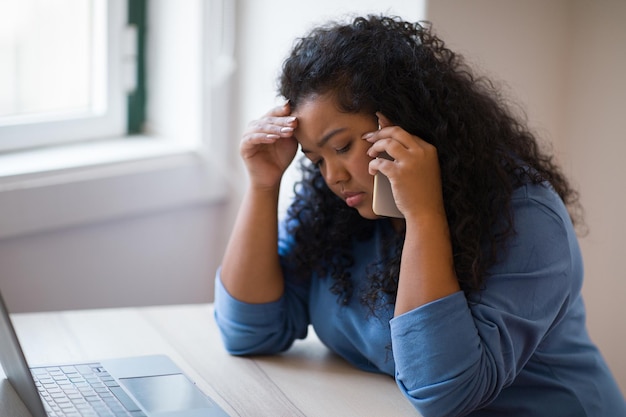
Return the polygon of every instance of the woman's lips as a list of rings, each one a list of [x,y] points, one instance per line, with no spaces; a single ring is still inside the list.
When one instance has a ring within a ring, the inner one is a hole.
[[[343,194],[346,204],[350,207],[355,207],[362,203],[362,202],[364,198],[364,193],[360,192],[344,192]]]

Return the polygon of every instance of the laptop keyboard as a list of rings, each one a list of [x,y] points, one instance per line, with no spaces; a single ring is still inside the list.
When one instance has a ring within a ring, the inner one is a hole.
[[[53,417],[142,417],[146,416],[101,365],[97,363],[78,365],[32,368],[31,371],[48,416]]]

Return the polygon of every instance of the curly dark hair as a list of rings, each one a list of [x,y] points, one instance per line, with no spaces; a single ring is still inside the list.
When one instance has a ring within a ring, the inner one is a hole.
[[[370,113],[379,111],[397,125],[437,147],[441,172],[444,204],[450,229],[456,273],[462,289],[467,293],[478,291],[484,287],[488,268],[496,262],[499,251],[515,232],[511,204],[511,193],[524,183],[549,183],[567,205],[574,224],[578,219],[579,198],[550,154],[542,148],[523,120],[490,80],[475,75],[461,56],[448,49],[434,33],[428,23],[408,23],[397,17],[371,16],[356,18],[349,24],[334,23],[315,29],[307,36],[297,40],[290,55],[284,63],[279,81],[279,93],[296,109],[301,102],[313,96],[329,93],[334,95],[341,110],[350,113]],[[295,200],[288,210],[290,229],[297,243],[290,260],[306,279],[313,271],[323,277],[328,274],[334,279],[333,289],[345,303],[352,294],[353,285],[347,271],[353,262],[350,251],[353,240],[371,237],[378,220],[367,220],[346,205],[328,189],[317,167],[303,161],[303,178],[295,185]],[[384,297],[395,300],[404,233],[386,233],[388,247],[369,268],[370,291],[362,298],[372,306]]]

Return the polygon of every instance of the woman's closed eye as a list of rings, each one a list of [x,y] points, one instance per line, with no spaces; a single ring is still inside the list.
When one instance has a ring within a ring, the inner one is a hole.
[[[340,155],[348,152],[352,146],[352,145],[353,144],[349,143],[347,145],[337,149],[335,149],[335,154]],[[324,162],[324,158],[320,158],[315,160],[311,160],[311,161],[315,166],[319,168]]]
[[[351,143],[348,143],[348,144],[340,148],[335,149],[335,153],[338,155],[344,154],[348,152],[351,148]],[[323,163],[324,162],[323,158],[318,158],[320,159],[313,159],[311,160],[312,164],[316,167],[320,167]]]
[[[336,149],[336,153],[338,154],[342,154],[347,152],[349,151],[351,147],[351,143],[348,143],[348,144],[338,149]]]

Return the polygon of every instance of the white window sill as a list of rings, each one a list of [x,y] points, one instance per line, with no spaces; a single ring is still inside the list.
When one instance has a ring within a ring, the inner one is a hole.
[[[6,185],[15,182],[19,183],[27,177],[46,176],[52,173],[64,172],[107,165],[140,160],[156,157],[184,153],[194,149],[190,146],[182,146],[166,139],[160,139],[144,136],[139,136],[128,138],[122,137],[113,139],[46,148],[42,148],[12,153],[0,154],[0,190],[4,189]]]
[[[0,154],[0,239],[60,228],[104,221],[112,219],[190,205],[218,202],[225,198],[226,192],[222,175],[201,149],[166,139],[134,137],[117,139],[9,154]]]

